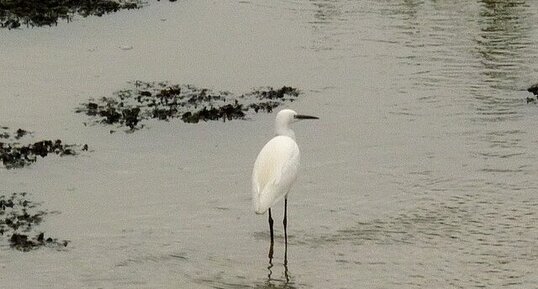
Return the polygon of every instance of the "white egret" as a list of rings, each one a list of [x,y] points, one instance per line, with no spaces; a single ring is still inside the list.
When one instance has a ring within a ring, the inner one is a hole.
[[[300,151],[295,139],[294,131],[290,128],[290,124],[303,119],[318,119],[318,117],[297,114],[294,110],[285,109],[278,112],[275,122],[275,130],[276,136],[271,139],[262,149],[258,155],[254,165],[252,177],[252,185],[253,203],[256,214],[264,214],[267,210],[269,213],[269,220],[271,243],[268,257],[272,260],[274,239],[273,230],[273,220],[271,214],[271,207],[284,198],[284,216],[283,221],[285,237],[286,251],[285,257],[287,254],[287,195],[296,178],[300,160]]]

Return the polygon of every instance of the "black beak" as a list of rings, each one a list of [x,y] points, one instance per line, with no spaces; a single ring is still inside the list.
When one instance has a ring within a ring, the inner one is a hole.
[[[300,114],[294,116],[296,117],[294,118],[299,119],[319,119],[318,117],[306,115],[298,115]]]

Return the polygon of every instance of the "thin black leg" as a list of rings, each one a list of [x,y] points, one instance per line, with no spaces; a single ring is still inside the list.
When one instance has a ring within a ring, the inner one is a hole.
[[[283,221],[285,238],[285,251],[284,260],[284,264],[287,265],[287,196],[285,199],[284,217]]]
[[[274,238],[273,227],[273,220],[271,214],[271,210],[269,207],[269,217],[268,221],[269,221],[270,232],[270,236],[271,240],[269,252],[268,256],[271,263],[271,261],[273,257]]]

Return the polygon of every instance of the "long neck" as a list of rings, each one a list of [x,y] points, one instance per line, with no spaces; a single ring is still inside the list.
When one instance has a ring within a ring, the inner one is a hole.
[[[287,136],[295,140],[295,134],[293,130],[286,124],[282,124],[277,122],[275,127],[275,131],[276,135],[283,136]]]

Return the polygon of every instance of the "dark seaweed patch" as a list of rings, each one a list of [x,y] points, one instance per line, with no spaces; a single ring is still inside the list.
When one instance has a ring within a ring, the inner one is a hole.
[[[255,95],[260,99],[284,99],[291,96],[296,97],[299,95],[299,91],[295,88],[287,86],[284,86],[280,89],[275,90],[272,88],[270,88],[266,90],[256,90],[252,93]]]
[[[528,88],[527,91],[533,93],[536,97],[536,99],[535,99],[531,97],[526,97],[527,103],[534,102],[532,103],[536,102],[537,99],[538,101],[538,83],[536,83]]]
[[[527,96],[526,99],[527,103],[535,103],[538,99],[538,83],[536,83],[528,88],[527,91],[535,95],[533,96],[536,96],[536,99],[532,97]]]
[[[528,88],[527,91],[532,93],[536,96],[538,97],[538,83],[537,83],[533,85]]]
[[[49,26],[57,24],[59,19],[64,19],[68,21],[76,14],[86,17],[92,15],[99,16],[124,9],[136,9],[143,6],[143,1],[137,0],[128,1],[122,0],[118,1],[110,0],[41,0],[37,1],[23,0],[0,0],[0,27],[11,29],[20,27],[21,25],[32,26]]]
[[[228,92],[218,92],[189,85],[170,84],[166,82],[150,82],[136,81],[131,84],[131,88],[118,91],[111,97],[103,97],[99,99],[92,99],[88,102],[82,104],[76,109],[76,113],[83,113],[92,117],[92,123],[113,124],[127,127],[132,131],[143,127],[143,121],[149,119],[167,120],[174,118],[178,118],[187,123],[196,123],[204,121],[244,119],[249,112],[269,112],[286,102],[294,101],[300,94],[296,88],[285,86],[279,89],[270,88],[257,89],[243,95],[234,95]]]
[[[75,155],[82,150],[88,150],[88,146],[86,145],[63,144],[61,140],[44,140],[25,145],[15,142],[30,133],[28,131],[19,129],[13,134],[8,133],[10,132],[4,127],[0,129],[0,138],[5,139],[5,141],[0,141],[0,160],[7,169],[20,168],[30,164],[36,161],[38,156],[43,158],[52,153],[60,156],[71,155]]]
[[[14,193],[9,196],[4,195],[0,195],[0,239],[7,239],[12,248],[22,251],[29,251],[42,246],[57,247],[67,247],[68,241],[60,241],[56,238],[46,237],[44,232],[35,233],[35,226],[39,225],[43,220],[44,216],[49,213],[42,210],[38,210],[39,205],[27,199],[27,193]]]

